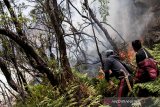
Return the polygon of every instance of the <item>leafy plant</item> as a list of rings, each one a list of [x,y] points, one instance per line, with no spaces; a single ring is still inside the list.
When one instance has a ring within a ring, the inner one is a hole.
[[[116,84],[115,85],[114,87],[109,85],[107,81],[104,79],[100,80],[95,78],[92,79],[92,85],[93,83],[96,88],[97,92],[97,93],[103,96],[104,97],[113,97],[115,94],[117,89],[118,83],[118,79],[117,81],[114,77],[112,81]]]
[[[52,86],[48,84],[44,85],[40,84],[33,86],[29,86],[29,88],[32,93],[31,92],[31,97],[27,98],[25,104],[23,102],[19,101],[16,102],[18,103],[14,106],[17,107],[73,107],[77,106],[82,107],[86,106],[90,107],[94,106],[95,107],[102,105],[101,98],[102,100],[102,96],[101,95],[97,93],[97,91],[94,86],[89,83],[89,79],[88,81],[83,81],[86,80],[86,76],[82,74],[81,76],[79,73],[74,75],[78,75],[81,77],[76,77],[77,79],[69,83],[64,87],[60,86],[52,87]]]
[[[144,83],[139,83],[134,85],[133,90],[135,94],[136,92],[137,96],[160,96],[160,78],[158,78],[154,81],[152,81]]]

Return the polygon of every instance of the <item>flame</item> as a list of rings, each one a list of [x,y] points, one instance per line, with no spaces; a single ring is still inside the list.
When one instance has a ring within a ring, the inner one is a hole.
[[[119,51],[119,55],[121,60],[125,60],[126,56],[126,52],[123,51]]]
[[[135,53],[133,49],[132,50],[131,46],[128,46],[128,47],[127,51],[121,50],[119,50],[119,56],[121,60],[125,60],[129,62],[130,63],[132,63],[133,59],[134,59]],[[105,78],[105,77],[103,73],[99,72],[97,76],[96,77],[96,78],[101,80]],[[111,71],[110,72],[111,74]]]
[[[130,62],[132,62],[134,58],[135,53],[133,49],[129,46],[127,50],[128,51],[121,50],[120,52],[119,50],[119,55],[121,60],[126,60]]]
[[[96,78],[101,80],[105,78],[103,77],[105,77],[103,73],[98,73],[97,77]]]
[[[103,72],[102,74],[103,70],[101,68],[100,70],[102,70],[101,73],[99,70],[99,72],[97,77],[96,78],[101,80],[105,78],[105,74]],[[113,71],[109,70],[109,74],[112,74],[112,72]]]

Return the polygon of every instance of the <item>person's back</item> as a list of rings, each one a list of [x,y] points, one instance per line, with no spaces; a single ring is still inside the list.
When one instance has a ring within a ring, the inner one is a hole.
[[[146,54],[147,54],[148,58],[153,58],[153,56],[151,56],[151,54],[144,48],[142,48],[138,50],[136,54],[136,62],[138,66],[138,63],[144,60],[145,58],[146,60]],[[145,52],[146,52],[146,53],[145,53]]]
[[[104,61],[104,68],[103,70],[105,74],[105,78],[112,86],[112,80],[111,82],[110,77],[116,76],[115,77],[120,80],[119,85],[119,87],[117,95],[119,98],[122,97],[126,97],[128,94],[129,90],[127,84],[126,86],[126,82],[125,78],[126,79],[129,81],[130,81],[131,88],[133,85],[133,83],[131,75],[129,73],[120,61],[118,56],[113,52],[115,51],[108,51],[106,55],[107,59],[106,57],[103,61]],[[110,72],[111,71],[113,72]]]
[[[119,58],[117,55],[110,55],[108,58],[104,59],[104,65],[107,65],[105,66],[104,66],[104,70],[111,70],[113,74],[111,75],[114,76],[118,79],[122,79],[121,78],[123,75],[124,74],[120,71],[121,69],[126,72],[126,74],[130,75],[124,66],[120,63]],[[107,77],[106,79],[108,79]]]
[[[146,60],[146,54],[147,54],[148,58],[153,58],[149,52],[144,48],[142,48],[142,45],[140,40],[136,40],[132,42],[132,46],[134,50],[136,53],[136,62],[138,66],[138,63],[144,60],[145,58]],[[146,53],[145,53],[145,52],[146,52]]]
[[[149,52],[144,48],[142,48],[142,45],[140,40],[136,40],[132,42],[132,46],[134,50],[136,53],[136,61],[138,68],[137,72],[136,73],[135,82],[146,82],[152,80],[154,80],[158,74],[157,67],[153,60],[153,58]]]
[[[128,92],[132,90],[133,82],[131,75],[129,73],[120,61],[118,56],[113,52],[115,51],[107,51],[106,57],[108,57],[103,60],[104,62],[104,67],[103,71],[105,74],[105,79],[110,83],[108,84],[113,85],[115,84],[111,81],[110,77],[111,77],[115,76],[119,81],[119,85],[116,95],[120,101],[121,97],[126,97],[128,96]],[[118,106],[122,105],[120,104],[122,103],[118,103]]]

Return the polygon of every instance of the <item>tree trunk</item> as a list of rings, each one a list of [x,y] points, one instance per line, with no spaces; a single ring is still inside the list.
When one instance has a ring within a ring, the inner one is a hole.
[[[7,0],[3,0],[11,16],[13,22],[15,26],[17,32],[19,36],[21,36],[25,37],[25,35],[24,35],[22,30],[22,26],[18,21],[18,19],[9,1]]]
[[[23,90],[23,89],[18,86],[14,81],[11,76],[11,74],[8,70],[4,60],[1,58],[0,59],[0,67],[8,83],[11,87],[11,88],[17,92],[21,95],[23,99],[27,96],[26,95]]]
[[[66,44],[63,36],[63,29],[61,25],[62,23],[61,24],[62,20],[62,16],[63,16],[59,9],[58,8],[57,2],[56,0],[52,0],[52,2],[49,0],[47,0],[46,3],[46,8],[47,12],[49,15],[53,28],[55,32],[55,33],[58,43],[60,55],[60,59],[62,70],[63,68],[63,74],[64,72],[65,76],[66,79],[73,78],[73,77],[70,66],[67,56],[66,48]],[[53,5],[50,5],[51,4]]]
[[[88,4],[88,0],[84,0],[84,4],[87,10],[88,10],[91,17],[94,21],[99,27],[103,32],[105,35],[107,39],[110,43],[114,50],[114,51],[118,52],[118,48],[114,41],[113,40],[110,36],[107,30],[107,28],[106,30],[96,17],[90,8]]]
[[[34,50],[27,42],[18,37],[19,36],[9,30],[1,29],[0,30],[0,34],[2,34],[7,36],[14,41],[23,49],[27,56],[31,56],[35,61],[36,62],[36,66],[31,65],[33,66],[33,67],[39,71],[39,72],[44,74],[44,72],[47,76],[47,77],[52,85],[53,86],[58,85],[58,81],[55,77],[52,72],[48,67],[48,66],[43,60]]]
[[[23,89],[23,85],[24,87],[26,92],[29,93],[30,93],[30,92],[28,88],[27,82],[22,73],[18,67],[18,64],[16,58],[15,51],[13,45],[13,43],[11,47],[12,47],[13,58],[11,59],[15,68],[17,72],[18,78],[21,86]]]

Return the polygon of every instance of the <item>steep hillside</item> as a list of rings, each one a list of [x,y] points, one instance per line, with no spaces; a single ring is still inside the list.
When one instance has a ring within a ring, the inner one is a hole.
[[[144,40],[145,45],[149,47],[150,48],[152,48],[154,44],[160,43],[160,1],[158,0],[135,0],[137,4],[141,4],[141,5],[145,6],[151,10],[152,13],[153,11],[153,16],[149,24],[147,25],[146,26],[146,30],[143,32]]]

